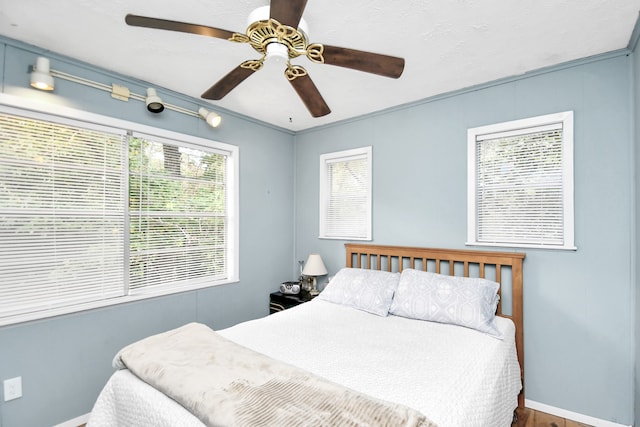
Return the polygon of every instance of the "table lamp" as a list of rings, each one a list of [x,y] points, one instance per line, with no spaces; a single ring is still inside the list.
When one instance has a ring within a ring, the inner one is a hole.
[[[326,275],[328,272],[324,264],[320,255],[316,253],[309,254],[309,256],[303,269],[302,274],[313,278],[312,287],[309,292],[311,296],[316,296],[320,293],[317,288],[317,281],[316,277],[319,276]]]

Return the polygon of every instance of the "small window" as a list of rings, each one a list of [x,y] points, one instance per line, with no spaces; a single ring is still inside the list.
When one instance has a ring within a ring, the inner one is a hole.
[[[573,111],[469,129],[468,134],[468,245],[549,248],[574,250],[573,165]]]
[[[360,240],[371,240],[371,163],[372,149],[370,146],[361,148],[320,155],[320,238]]]

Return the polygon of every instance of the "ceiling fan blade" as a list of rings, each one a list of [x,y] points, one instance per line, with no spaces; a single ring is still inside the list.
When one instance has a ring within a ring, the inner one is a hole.
[[[331,111],[320,93],[308,74],[304,74],[295,78],[296,79],[289,80],[303,102],[313,117],[321,117],[330,113]]]
[[[271,0],[270,5],[270,18],[274,19],[283,24],[297,29],[303,13],[306,6],[307,0]]]
[[[257,70],[243,67],[239,65],[217,82],[201,95],[203,99],[220,100],[241,83],[255,72]]]
[[[403,72],[405,62],[403,58],[350,49],[346,48],[324,45],[323,55],[325,64],[339,66],[392,78],[399,78]]]
[[[223,39],[228,39],[232,37],[234,33],[226,30],[213,27],[162,19],[148,17],[130,14],[126,14],[125,21],[128,25],[135,26],[189,33]]]

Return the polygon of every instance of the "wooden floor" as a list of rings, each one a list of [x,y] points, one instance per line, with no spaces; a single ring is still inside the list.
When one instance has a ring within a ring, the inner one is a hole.
[[[537,411],[527,408],[521,410],[517,410],[518,414],[518,421],[511,426],[513,427],[593,427],[586,424],[580,423],[562,418],[542,412]]]

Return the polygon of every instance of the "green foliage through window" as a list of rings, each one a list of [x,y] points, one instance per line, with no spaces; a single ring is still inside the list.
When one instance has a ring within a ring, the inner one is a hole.
[[[155,286],[204,277],[225,278],[226,218],[225,155],[166,144],[133,137],[129,144],[130,277],[132,289],[147,286]]]
[[[482,245],[574,249],[573,222],[573,116],[571,112],[567,112],[469,129],[468,134],[469,194],[468,243]]]
[[[219,283],[229,278],[229,196],[228,169],[229,153],[193,144],[128,134],[126,130],[59,118],[46,119],[41,115],[17,114],[0,108],[0,325],[12,323],[12,319],[22,316],[42,317],[79,304],[93,304],[124,296],[151,294],[153,289],[179,290]]]

